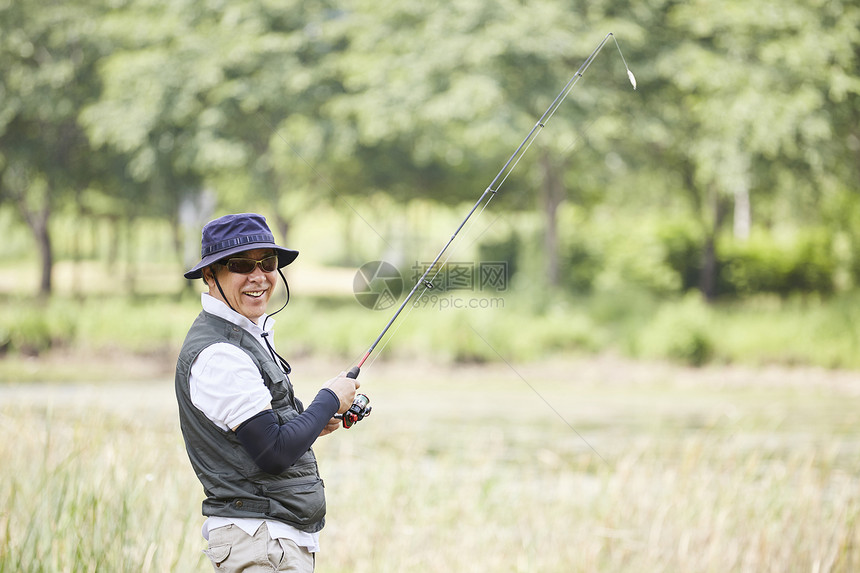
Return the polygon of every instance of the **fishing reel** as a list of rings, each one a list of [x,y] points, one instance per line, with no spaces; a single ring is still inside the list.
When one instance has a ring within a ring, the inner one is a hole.
[[[356,394],[353,404],[350,407],[344,414],[336,414],[334,417],[338,419],[342,419],[342,424],[344,428],[349,428],[359,421],[370,415],[372,408],[369,404],[370,400],[365,394]]]

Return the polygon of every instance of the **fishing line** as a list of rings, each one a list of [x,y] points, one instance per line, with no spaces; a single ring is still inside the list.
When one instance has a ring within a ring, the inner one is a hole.
[[[559,108],[590,66],[610,37],[614,40],[626,69],[628,77],[635,91],[636,81],[624,58],[617,40],[611,32],[605,36],[563,88],[506,162],[440,251],[412,288],[406,297],[377,337],[355,366],[351,368],[347,375],[352,378],[357,378],[361,368],[383,339],[400,315],[422,286],[424,287],[416,302],[432,287],[432,282],[426,279],[435,268],[434,279],[444,265],[450,258],[450,253],[439,268],[437,265],[471,217],[483,205],[479,212],[480,215],[516,167],[533,142]],[[399,329],[399,326],[384,344],[383,349]]]
[[[418,305],[417,303],[422,299],[427,291],[434,288],[433,283],[436,278],[457,250],[458,244],[454,247],[441,264],[436,265],[436,271],[432,277],[424,281],[425,288],[418,295],[413,303],[400,322],[387,338],[371,361],[367,366],[372,366],[376,359],[380,356],[387,346],[390,341],[395,338],[398,331]],[[464,233],[468,234],[476,223],[480,216],[495,196],[495,194],[491,194],[483,205],[481,209],[466,229]]]
[[[574,138],[574,141],[563,150],[560,155],[564,155],[574,147],[580,141],[585,139],[585,137],[598,118],[589,121],[581,132],[581,134]],[[470,247],[480,240],[483,236],[502,216],[502,214],[498,214],[491,222],[487,224],[481,232],[467,245]]]

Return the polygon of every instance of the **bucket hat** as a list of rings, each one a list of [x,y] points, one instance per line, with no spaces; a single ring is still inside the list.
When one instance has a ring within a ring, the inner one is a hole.
[[[298,255],[298,251],[285,248],[278,245],[274,242],[274,237],[262,215],[251,213],[225,215],[206,224],[202,231],[201,261],[183,275],[188,279],[196,279],[202,277],[202,269],[230,255],[249,250],[255,249],[270,248],[275,250],[278,256],[278,269],[288,265],[294,261]]]

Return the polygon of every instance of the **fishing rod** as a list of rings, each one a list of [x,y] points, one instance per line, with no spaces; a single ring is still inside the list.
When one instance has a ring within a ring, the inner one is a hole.
[[[447,261],[437,268],[438,263],[469,220],[480,209],[479,215],[484,210],[516,167],[531,145],[561,105],[610,38],[614,41],[625,67],[630,82],[635,90],[637,86],[635,77],[629,68],[614,34],[610,31],[594,49],[544,112],[478,199],[439,252],[412,288],[388,322],[357,364],[348,371],[347,377],[356,379],[363,365],[379,344],[418,291],[423,286],[422,294],[433,287],[433,281]],[[358,394],[355,402],[348,412],[343,415],[343,425],[348,428],[370,413],[369,398],[363,394]],[[436,272],[431,280],[427,277],[434,268]]]

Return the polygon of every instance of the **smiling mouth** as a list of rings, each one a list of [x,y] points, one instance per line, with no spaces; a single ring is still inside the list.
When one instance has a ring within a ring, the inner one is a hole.
[[[256,299],[262,297],[265,293],[267,291],[247,291],[243,293],[244,295],[249,296]]]

